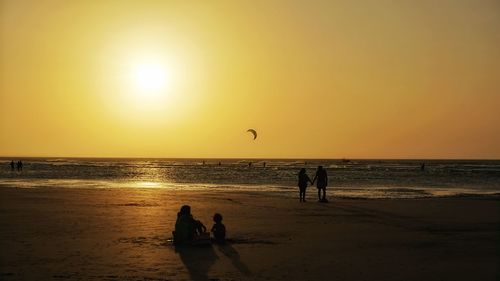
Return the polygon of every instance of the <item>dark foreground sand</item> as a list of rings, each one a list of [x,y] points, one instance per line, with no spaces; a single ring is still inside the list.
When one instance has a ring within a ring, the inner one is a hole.
[[[171,191],[156,189],[139,190],[133,189],[96,190],[84,189],[25,189],[1,188],[0,193],[0,280],[207,280],[500,280],[500,200],[491,198],[396,200],[333,200],[325,205],[313,201],[313,189],[309,194],[311,201],[304,203],[278,193]],[[217,211],[223,214],[230,241],[227,245],[201,248],[187,248],[175,249],[169,241],[179,206],[186,203],[191,205],[195,216],[211,227],[211,216]]]

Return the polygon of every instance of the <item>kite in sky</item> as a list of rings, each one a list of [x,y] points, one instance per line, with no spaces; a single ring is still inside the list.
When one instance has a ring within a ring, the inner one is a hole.
[[[253,129],[248,129],[247,132],[249,132],[253,134],[253,139],[255,140],[257,137],[257,132]]]

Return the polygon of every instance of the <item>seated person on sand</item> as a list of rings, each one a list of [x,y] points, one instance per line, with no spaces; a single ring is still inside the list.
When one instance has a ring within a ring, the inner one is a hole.
[[[173,233],[174,244],[192,243],[192,242],[200,239],[204,239],[207,234],[206,232],[206,228],[200,220],[195,220],[191,214],[191,207],[188,205],[183,205],[177,215],[177,218],[175,226],[175,230]]]
[[[214,239],[217,243],[224,243],[225,241],[226,229],[224,225],[223,223],[222,225],[222,220],[223,218],[221,214],[217,213],[215,213],[213,219],[215,223],[212,228],[211,231],[213,233]]]

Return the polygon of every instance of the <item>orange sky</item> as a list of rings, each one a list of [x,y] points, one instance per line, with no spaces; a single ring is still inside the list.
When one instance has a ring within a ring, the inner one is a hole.
[[[396,158],[500,158],[500,2],[447,0],[435,1],[97,1],[44,1],[0,0],[0,156],[139,157]],[[146,82],[137,82],[141,66],[146,68]],[[246,131],[254,127],[260,134],[255,142]],[[151,66],[161,69],[160,74],[147,72]],[[150,81],[157,74],[161,76],[161,81]]]

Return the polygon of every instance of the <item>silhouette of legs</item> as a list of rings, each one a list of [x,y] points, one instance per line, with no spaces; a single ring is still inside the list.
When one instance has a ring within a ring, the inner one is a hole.
[[[318,188],[318,200],[321,201],[325,201],[326,199],[326,188]]]
[[[305,202],[305,195],[306,189],[304,188],[300,188],[299,191],[300,202]]]

